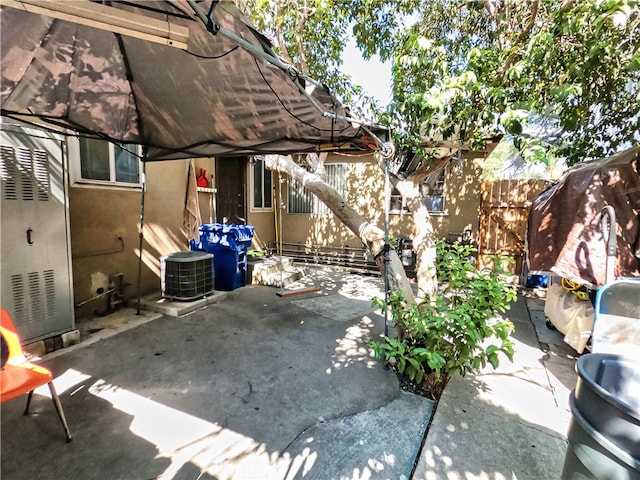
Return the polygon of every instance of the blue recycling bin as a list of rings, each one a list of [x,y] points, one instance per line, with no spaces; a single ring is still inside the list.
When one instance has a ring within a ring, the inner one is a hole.
[[[246,285],[247,253],[252,241],[254,232],[254,225],[220,224],[215,224],[204,224],[199,228],[200,236],[199,243],[191,241],[191,249],[208,252],[214,254],[214,277],[216,290],[229,291]]]

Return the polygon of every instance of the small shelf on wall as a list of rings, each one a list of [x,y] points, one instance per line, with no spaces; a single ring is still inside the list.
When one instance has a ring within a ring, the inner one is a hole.
[[[215,189],[214,188],[206,187],[197,187],[197,191],[200,192],[211,193],[215,193]]]

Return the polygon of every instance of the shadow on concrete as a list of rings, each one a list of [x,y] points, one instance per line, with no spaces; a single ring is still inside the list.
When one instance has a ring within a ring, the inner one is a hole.
[[[507,407],[492,403],[490,397],[496,393],[486,394],[491,388],[481,381],[468,378],[454,377],[440,401],[413,479],[428,480],[438,480],[447,478],[476,479],[557,480],[561,475],[567,442],[553,429],[522,417],[519,413]]]
[[[564,341],[564,335],[557,330],[547,327],[547,319],[544,313],[544,299],[529,297],[525,299],[527,305],[532,326],[535,331],[540,350],[544,353],[539,362],[546,370],[550,385],[554,390],[559,406],[569,412],[569,394],[575,388],[577,380],[576,361],[581,355]]]

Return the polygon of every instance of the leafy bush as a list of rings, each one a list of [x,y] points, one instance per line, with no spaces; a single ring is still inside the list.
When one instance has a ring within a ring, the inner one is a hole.
[[[495,368],[499,365],[499,352],[512,360],[513,344],[509,337],[514,328],[510,321],[496,316],[496,312],[505,312],[516,298],[516,290],[504,282],[503,262],[510,260],[500,256],[493,257],[494,268],[477,270],[471,259],[476,250],[468,245],[457,244],[449,245],[439,241],[437,248],[436,268],[441,288],[437,298],[417,304],[408,305],[400,291],[390,295],[387,303],[378,298],[373,298],[373,305],[391,313],[392,320],[404,335],[400,338],[385,337],[383,342],[369,342],[377,357],[394,366],[400,374],[405,374],[414,382],[426,390],[432,398],[439,398],[449,379],[456,373],[463,375],[490,364]]]

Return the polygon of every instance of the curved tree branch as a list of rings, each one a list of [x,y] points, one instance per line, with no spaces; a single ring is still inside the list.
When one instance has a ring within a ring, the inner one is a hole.
[[[289,64],[294,65],[290,55],[286,46],[286,42],[284,36],[282,23],[278,19],[284,18],[284,12],[286,8],[286,0],[283,5],[283,3],[279,1],[275,1],[275,9],[276,19],[274,27],[276,37],[278,44],[279,49],[282,56]]]
[[[540,0],[532,0],[531,5],[531,12],[528,20],[526,24],[512,43],[511,47],[521,44],[528,38],[531,31],[535,25],[538,16],[540,5]],[[507,56],[498,71],[499,75],[504,75],[507,70],[512,66],[515,56],[513,49]],[[564,3],[567,3],[574,0],[568,0]]]
[[[296,24],[294,30],[295,43],[299,60],[299,67],[303,74],[309,74],[308,64],[305,46],[303,42],[305,29],[308,21],[316,12],[316,8],[309,6],[306,0],[304,4],[298,11]]]
[[[524,28],[520,32],[513,44],[518,44],[525,40],[529,35],[532,29],[535,24],[538,14],[540,5],[540,0],[532,0],[532,6],[531,13],[528,21]]]

